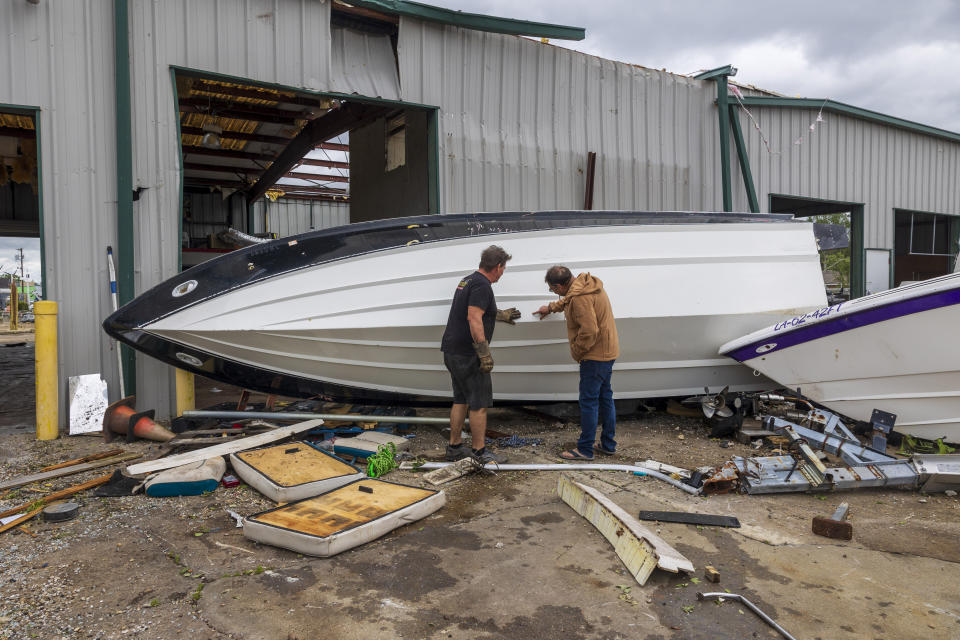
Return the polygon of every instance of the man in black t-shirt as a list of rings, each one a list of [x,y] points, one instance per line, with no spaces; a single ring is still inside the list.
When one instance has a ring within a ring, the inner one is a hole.
[[[482,464],[489,462],[502,463],[506,460],[485,450],[485,440],[487,408],[492,405],[492,385],[490,373],[494,365],[489,346],[496,319],[513,325],[520,314],[516,308],[498,310],[491,285],[500,279],[511,256],[500,247],[492,245],[482,252],[478,270],[462,279],[456,288],[441,345],[445,365],[451,375],[454,400],[450,416],[450,443],[446,451],[446,459],[453,461],[470,456]],[[462,444],[462,431],[468,411],[473,449],[469,450]]]

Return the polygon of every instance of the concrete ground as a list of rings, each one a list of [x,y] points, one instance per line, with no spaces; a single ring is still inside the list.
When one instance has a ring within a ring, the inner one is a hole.
[[[730,639],[779,637],[742,604],[697,601],[698,590],[742,593],[798,639],[960,638],[960,503],[957,499],[896,489],[771,496],[727,495],[695,498],[657,480],[616,472],[571,472],[572,478],[597,488],[630,513],[648,509],[735,515],[744,525],[739,529],[649,523],[697,567],[691,576],[655,571],[645,586],[638,585],[598,531],[556,496],[557,473],[528,471],[469,476],[444,486],[448,504],[436,513],[367,544],[325,560],[247,541],[227,510],[248,515],[274,505],[249,487],[222,488],[206,496],[171,498],[95,498],[90,491],[72,498],[82,506],[78,518],[64,523],[32,522],[0,535],[0,638],[224,638],[305,640],[312,638],[589,638]],[[619,453],[610,462],[629,463],[650,458],[685,467],[719,463],[752,450],[738,443],[726,449],[706,435],[698,420],[655,412],[622,419],[618,426]],[[0,437],[0,481],[33,472],[45,465],[106,449],[100,438],[81,435],[40,444],[30,432],[6,430]],[[544,438],[544,445],[501,450],[514,462],[555,462],[555,453],[575,440],[577,427],[522,410],[493,410],[490,428],[528,438]],[[811,517],[830,515],[841,500],[849,501],[854,538],[848,543],[811,534]],[[0,511],[105,473],[99,470],[21,488],[0,497]],[[439,427],[415,427],[412,451],[428,458],[440,459],[447,435]],[[235,389],[206,384],[201,399],[235,400]],[[387,480],[426,487],[418,472],[392,471]],[[158,451],[156,442],[120,445],[149,455]],[[702,575],[705,564],[720,570],[720,584],[709,584]]]

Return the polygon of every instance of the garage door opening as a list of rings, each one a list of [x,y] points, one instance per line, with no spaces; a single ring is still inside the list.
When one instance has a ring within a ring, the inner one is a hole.
[[[0,109],[0,348],[0,369],[3,373],[3,383],[0,387],[0,434],[33,431],[35,387],[33,353],[34,339],[33,304],[42,297],[41,209],[38,142],[35,110],[27,108]]]
[[[807,219],[814,223],[828,301],[833,304],[861,296],[866,293],[864,270],[863,225],[863,204],[803,198],[780,195],[770,195],[770,213],[791,213],[794,217]]]
[[[181,259],[183,269],[233,249],[269,239],[360,221],[428,213],[435,209],[430,168],[435,166],[435,115],[430,108],[352,96],[314,93],[177,69],[175,77],[179,114],[183,175]]]
[[[960,218],[953,216],[895,209],[894,278],[894,286],[941,276],[954,271],[960,240]]]

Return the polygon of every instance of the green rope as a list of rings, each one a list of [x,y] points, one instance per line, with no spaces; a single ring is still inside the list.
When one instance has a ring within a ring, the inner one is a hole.
[[[377,453],[369,456],[367,463],[367,476],[371,478],[378,478],[398,467],[395,459],[396,451],[396,447],[392,442],[378,447]]]

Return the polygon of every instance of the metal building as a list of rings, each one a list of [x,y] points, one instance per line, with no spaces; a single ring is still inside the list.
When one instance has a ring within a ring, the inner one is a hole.
[[[731,97],[730,67],[692,78],[588,56],[540,40],[584,38],[583,29],[469,14],[395,0],[221,0],[212,3],[182,0],[11,0],[0,5],[6,59],[0,73],[0,234],[42,238],[44,295],[60,303],[60,378],[100,371],[116,398],[118,377],[114,347],[99,327],[111,309],[104,250],[111,245],[117,254],[121,303],[177,273],[191,250],[227,226],[251,233],[286,235],[340,223],[424,213],[582,208],[588,199],[596,209],[790,211],[803,215],[844,211],[853,217],[853,293],[952,269],[960,225],[960,135],[829,101],[788,99],[753,89]],[[174,393],[173,373],[167,366],[128,352],[124,376],[142,406],[170,415]],[[313,150],[338,152],[349,151],[349,176],[336,156],[311,157]],[[349,145],[334,141],[347,133]]]

